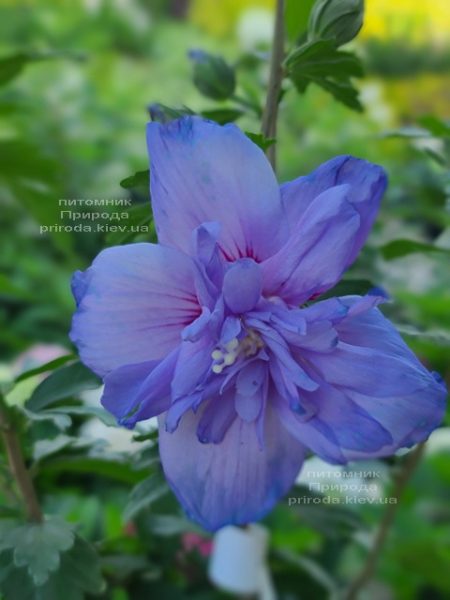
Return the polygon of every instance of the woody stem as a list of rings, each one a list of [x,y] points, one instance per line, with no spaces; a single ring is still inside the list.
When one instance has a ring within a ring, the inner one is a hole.
[[[351,584],[343,600],[355,600],[359,597],[359,593],[372,578],[375,573],[376,567],[390,529],[394,521],[399,501],[408,483],[423,454],[424,450],[425,444],[421,443],[412,451],[408,455],[396,480],[393,495],[397,502],[388,505],[375,537],[374,544],[367,557],[365,565],[359,574]]]
[[[10,412],[6,404],[2,395],[0,395],[0,431],[6,451],[10,470],[22,497],[25,507],[28,519],[35,522],[41,522],[43,517],[31,476],[26,467],[24,458],[17,434],[13,428],[10,416]]]
[[[277,131],[277,119],[283,73],[282,63],[284,56],[284,40],[285,36],[284,27],[284,20],[285,0],[277,0],[276,6],[275,21],[270,66],[268,87],[266,101],[262,119],[262,134],[267,138],[275,138]],[[267,150],[267,156],[274,169],[276,169],[276,144],[272,144]]]

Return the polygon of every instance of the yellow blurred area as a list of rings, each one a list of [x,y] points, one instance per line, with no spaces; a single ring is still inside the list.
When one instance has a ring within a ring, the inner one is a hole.
[[[273,10],[276,0],[193,0],[190,11],[190,17],[192,22],[200,26],[215,35],[224,35],[232,32],[241,14],[246,10],[254,8]]]
[[[450,0],[365,0],[366,13],[361,36],[365,38],[394,39],[405,38],[414,43],[428,42],[437,43],[450,43]],[[215,35],[225,35],[233,31],[240,16],[244,11],[253,8],[273,9],[276,0],[193,0],[190,12],[190,17],[193,22]],[[300,2],[303,0],[294,0]]]
[[[409,121],[414,117],[418,117],[425,114],[432,114],[443,119],[448,118],[448,108],[450,105],[450,88],[448,84],[448,80],[437,74],[424,73],[411,78],[391,79],[383,81],[383,97],[391,107],[395,115],[396,122],[401,123]]]
[[[360,35],[364,38],[373,37],[381,39],[392,39],[405,38],[412,42],[449,43],[450,27],[450,0],[366,0],[364,25]]]

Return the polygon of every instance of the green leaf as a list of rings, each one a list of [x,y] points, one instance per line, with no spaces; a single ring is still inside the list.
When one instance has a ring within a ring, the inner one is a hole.
[[[343,279],[335,286],[330,290],[321,295],[319,299],[323,300],[330,297],[336,297],[350,295],[365,295],[372,289],[376,287],[370,280],[362,279]]]
[[[402,257],[414,253],[440,253],[446,255],[450,255],[450,249],[442,248],[426,243],[413,240],[401,239],[392,241],[378,248],[385,260],[390,260]]]
[[[168,485],[160,473],[156,473],[140,482],[134,487],[130,494],[129,501],[123,513],[123,519],[126,523],[136,517],[140,512],[149,508],[151,504],[160,498],[169,491]]]
[[[205,110],[201,111],[201,115],[205,118],[216,122],[220,124],[225,124],[233,122],[240,118],[244,113],[241,109],[227,108],[223,108],[221,109],[217,109]]]
[[[259,133],[254,133],[246,131],[245,133],[247,137],[248,137],[257,145],[264,151],[276,142],[276,138],[266,138],[263,134]]]
[[[19,517],[21,513],[20,509],[17,505],[13,507],[0,504],[0,519],[8,518],[12,518]]]
[[[141,171],[136,172],[134,175],[127,177],[120,181],[120,186],[125,189],[141,192],[143,196],[144,195],[149,194],[150,182],[150,174],[148,168],[147,170]]]
[[[52,412],[57,413],[72,415],[79,415],[84,416],[95,417],[99,419],[106,425],[110,427],[114,427],[117,426],[117,422],[114,416],[105,410],[100,406],[91,406],[83,404],[75,406],[74,405],[66,406],[57,406],[59,407]]]
[[[70,427],[72,423],[71,417],[58,411],[50,410],[43,410],[39,412],[35,412],[28,410],[24,407],[20,408],[20,409],[27,417],[31,421],[51,421],[58,430],[64,431]]]
[[[299,77],[319,76],[345,79],[349,77],[363,77],[363,70],[360,60],[352,53],[337,50],[330,41],[319,40],[303,44],[286,58],[285,64],[289,71],[295,74]]]
[[[381,137],[388,138],[404,138],[413,140],[418,139],[428,139],[435,137],[445,138],[450,137],[450,128],[442,121],[432,116],[419,118],[419,123],[424,127],[419,127],[414,125],[402,127],[398,129],[385,132]],[[425,144],[415,147],[425,154],[441,167],[447,166],[448,160],[446,156]]]
[[[129,241],[139,235],[142,230],[143,226],[147,226],[148,230],[148,234],[145,236],[151,239],[154,234],[154,225],[152,219],[150,202],[146,202],[135,205],[128,210],[128,219],[125,221],[126,225],[125,231],[110,232],[106,237],[106,242],[111,245],[118,245]],[[144,186],[142,186],[139,193],[143,196],[149,197],[149,190],[146,186],[146,192],[144,192]],[[138,191],[137,187],[134,191]]]
[[[28,61],[28,57],[23,52],[18,54],[0,59],[0,85],[4,85],[19,75]]]
[[[435,345],[439,346],[450,347],[450,332],[443,330],[433,330],[431,331],[419,329],[410,325],[394,323],[395,327],[402,335],[433,343]]]
[[[276,553],[279,558],[291,564],[296,566],[310,575],[310,577],[314,580],[332,595],[331,598],[337,598],[337,593],[339,589],[339,585],[337,581],[323,568],[321,564],[307,557],[298,555],[292,552],[288,549],[279,549]]]
[[[49,156],[39,144],[25,140],[21,138],[0,140],[0,156],[2,156],[2,168],[0,172],[0,187],[5,186],[15,202],[23,207],[31,219],[41,226],[49,227],[60,222],[61,218],[61,208],[56,200],[58,194],[62,192],[62,184],[61,179],[62,173],[61,166],[57,161],[55,156]],[[47,233],[58,247],[66,255],[72,257],[73,237],[70,232],[61,231],[53,232],[49,228]]]
[[[344,537],[349,537],[354,530],[363,528],[363,522],[361,516],[357,513],[344,505],[338,504],[327,504],[323,502],[316,503],[317,502],[303,502],[291,507],[299,516],[301,520],[314,529],[322,533],[327,537],[333,539],[338,539]],[[307,498],[318,498],[322,499],[323,495],[315,492],[304,486],[296,486],[293,491],[298,497]]]
[[[8,536],[12,530],[16,530],[18,526],[18,522],[14,519],[5,518],[0,520],[0,553],[6,549],[9,549],[10,547],[8,540]],[[1,567],[0,569],[0,577],[1,575]]]
[[[33,458],[36,463],[46,457],[56,453],[70,445],[74,443],[75,438],[65,435],[61,434],[52,439],[44,439],[36,441],[33,448]]]
[[[159,448],[157,442],[152,445],[146,445],[142,449],[137,451],[133,453],[133,461],[131,467],[135,470],[147,470],[152,467],[160,463]],[[132,441],[139,441],[135,436]]]
[[[160,578],[162,574],[161,566],[151,563],[146,556],[126,554],[115,554],[113,555],[102,556],[102,565],[104,569],[108,574],[111,573],[115,579],[122,580],[128,579],[132,575],[141,572],[145,573],[145,576],[151,575],[152,580]]]
[[[406,126],[401,128],[387,131],[381,135],[382,137],[405,138],[425,138],[429,137],[429,133],[426,129],[415,126]]]
[[[331,41],[319,40],[303,44],[288,56],[285,63],[288,75],[300,93],[304,93],[311,83],[318,85],[330,93],[340,102],[357,111],[361,111],[363,108],[358,98],[358,92],[351,82],[351,78],[363,76],[363,71],[361,63],[357,56],[351,53],[337,50]]]
[[[253,82],[249,79],[244,79],[240,82],[240,86],[243,96],[235,94],[233,96],[234,102],[245,109],[249,109],[254,112],[258,119],[262,117],[262,109],[260,93],[261,93],[260,88]]]
[[[0,297],[4,297],[11,300],[22,302],[33,302],[33,295],[32,293],[13,283],[10,279],[11,278],[0,272]]]
[[[145,432],[137,432],[133,437],[133,441],[140,442],[149,441],[153,443],[157,442],[158,438],[158,431],[156,427],[155,429],[151,429],[151,430],[144,433]],[[148,446],[147,449],[152,447]]]
[[[35,586],[26,568],[17,567],[14,563],[11,551],[0,552],[0,590],[4,595],[6,600],[62,600],[84,600],[87,594],[97,595],[103,592],[105,585],[101,575],[99,558],[93,547],[79,536],[75,536],[72,547],[59,555],[59,569],[55,572],[50,572],[46,581],[41,585]]]
[[[359,99],[359,92],[350,82],[337,82],[327,79],[314,80],[318,85],[333,95],[334,98],[350,108],[358,112],[362,112],[364,108]]]
[[[0,592],[5,596],[1,596],[2,600],[35,600],[35,590],[32,580],[28,575],[26,569],[19,569],[15,567],[13,557],[13,552],[9,550],[5,551],[0,551]]]
[[[196,528],[192,523],[185,518],[180,516],[165,514],[159,515],[149,515],[146,522],[147,526],[152,533],[165,537],[166,536],[171,536],[178,535],[182,533],[194,531]]]
[[[437,117],[433,115],[426,115],[418,119],[419,124],[426,128],[434,137],[450,137],[450,126],[445,122]]]
[[[421,149],[425,154],[441,167],[445,167],[447,164],[447,158],[438,152],[430,148],[425,147]]]
[[[74,535],[70,526],[62,520],[53,518],[42,523],[28,523],[8,532],[3,544],[4,548],[13,550],[14,563],[16,567],[26,567],[35,585],[39,586],[46,582],[51,572],[58,570],[60,563],[60,554],[73,546],[74,542]]]
[[[74,545],[71,550],[61,556],[61,567],[58,574],[63,585],[73,587],[85,593],[97,595],[102,592],[105,586],[101,574],[99,557],[93,546],[81,537],[76,536]],[[80,597],[85,597],[82,593]]]
[[[22,52],[12,55],[0,58],[0,86],[7,83],[19,75],[28,63],[57,58],[68,58],[74,60],[83,60],[84,56],[76,53],[64,51],[50,51],[48,52]]]
[[[101,380],[79,361],[71,365],[63,367],[55,371],[41,383],[39,384],[26,404],[26,408],[31,411],[37,412],[59,400],[77,395],[83,391],[98,388],[101,384]]]
[[[83,476],[92,475],[97,479],[102,477],[130,485],[136,485],[147,473],[142,470],[133,470],[131,466],[117,460],[107,460],[100,458],[96,458],[85,456],[80,457],[78,456],[59,454],[60,455],[48,457],[43,468],[47,473],[68,475],[70,473],[81,473]]]
[[[40,374],[55,370],[57,368],[70,361],[75,359],[76,355],[72,354],[68,354],[48,362],[40,366],[22,373],[15,379],[16,383],[34,376]]]

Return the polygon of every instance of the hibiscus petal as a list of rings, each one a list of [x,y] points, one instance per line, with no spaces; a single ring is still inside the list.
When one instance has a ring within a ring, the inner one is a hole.
[[[105,385],[101,401],[104,407],[116,417],[120,423],[128,427],[132,427],[139,421],[151,418],[165,412],[170,404],[170,384],[174,371],[179,349],[175,349],[163,360],[123,366],[107,374],[104,381]]]
[[[171,433],[176,430],[183,415],[189,410],[193,409],[201,399],[201,393],[195,393],[192,395],[183,397],[172,403],[166,414],[165,423],[166,430]]]
[[[236,379],[236,386],[235,407],[238,414],[244,421],[251,422],[255,420],[259,415],[262,409],[264,403],[263,392],[263,385],[267,376],[267,364],[263,361],[252,361],[242,368]]]
[[[186,413],[177,430],[171,434],[166,432],[161,418],[159,443],[163,468],[168,481],[189,517],[201,524],[206,529],[214,531],[228,524],[241,525],[260,520],[292,486],[303,462],[304,447],[284,429],[274,411],[267,407],[265,422],[265,447],[260,449],[254,424],[246,423],[238,418],[232,423],[220,444],[202,444],[197,440],[196,432],[201,414]]]
[[[322,165],[309,175],[297,179],[281,186],[282,202],[288,216],[289,223],[296,224],[314,199],[329,188],[347,183],[350,187],[348,199],[360,216],[360,227],[354,241],[354,246],[348,258],[347,266],[353,262],[363,244],[372,226],[379,208],[380,202],[387,184],[386,174],[382,168],[369,162],[349,156],[338,156]]]
[[[238,392],[244,396],[252,396],[262,385],[266,376],[267,370],[267,364],[263,361],[256,360],[248,363],[240,370],[236,379],[236,388]]]
[[[193,284],[191,259],[177,250],[146,243],[140,243],[106,249],[98,255],[89,269],[83,273],[78,272],[74,279],[74,292],[78,306],[72,322],[71,339],[78,348],[82,361],[101,376],[121,366],[162,359],[180,342],[182,329],[201,314]]]
[[[322,385],[318,390],[309,396],[311,401],[319,408],[316,414],[311,420],[310,424],[323,432],[322,424],[326,425],[332,430],[341,450],[356,450],[367,454],[374,453],[393,442],[391,434],[370,414],[352,401],[340,390],[332,386]]]
[[[317,321],[326,320],[330,321],[333,323],[342,319],[349,313],[349,307],[340,300],[342,299],[335,297],[320,301],[318,301],[305,308],[301,308],[301,313],[308,323],[313,323]]]
[[[287,229],[287,225],[281,205],[279,188],[272,170],[263,152],[254,144],[234,125],[221,126],[195,117],[186,117],[164,125],[154,122],[148,124],[147,139],[151,165],[151,190],[153,210],[159,242],[190,252],[191,232],[203,222],[218,221],[222,227],[219,239],[219,244],[225,256],[230,260],[248,256],[262,260],[276,251],[281,245]]]
[[[206,307],[202,307],[202,311],[199,317],[194,321],[184,328],[182,332],[182,337],[183,341],[195,342],[199,340],[208,328],[211,321],[211,311]]]
[[[124,417],[132,411],[136,404],[136,400],[143,383],[148,376],[158,364],[157,360],[133,365],[127,365],[114,370],[105,377],[105,386],[101,400],[102,405],[119,420]]]
[[[219,444],[223,439],[225,435],[237,416],[233,400],[234,390],[230,390],[220,395],[218,394],[211,398],[203,411],[199,420],[196,433],[199,441],[203,444]]]
[[[312,390],[317,389],[318,385],[316,381],[306,373],[299,363],[294,360],[290,350],[285,340],[276,330],[266,326],[255,319],[247,319],[247,324],[251,326],[256,324],[256,329],[258,329],[263,339],[272,353],[271,364],[276,362],[282,370],[284,374],[284,379],[290,383],[306,390]]]
[[[375,420],[382,424],[384,428],[390,432],[392,437],[392,443],[384,447],[377,453],[371,453],[370,457],[391,456],[398,448],[410,447],[427,439],[432,431],[442,422],[446,407],[446,389],[436,381],[430,381],[428,386],[411,394],[380,398],[375,398],[358,393],[353,390],[346,390],[346,394],[357,405],[364,409]],[[360,448],[345,453],[349,461],[367,457],[367,454]]]
[[[241,332],[242,328],[241,319],[233,315],[225,317],[221,331],[220,340],[221,344],[225,345],[233,339],[238,337]]]
[[[193,231],[191,247],[196,267],[194,274],[194,279],[198,297],[201,303],[213,308],[223,282],[224,262],[217,243],[221,228],[219,223],[215,222],[211,222],[202,224]]]
[[[335,386],[345,387],[375,397],[385,397],[394,396],[398,394],[405,395],[412,393],[427,386],[432,378],[431,374],[417,363],[409,360],[406,354],[402,356],[387,353],[367,347],[355,346],[340,341],[334,352],[324,354],[307,352],[307,356],[316,369],[320,372],[325,381]],[[390,335],[386,331],[384,335]]]
[[[318,406],[318,412],[308,424],[321,430],[331,441],[335,439],[346,460],[390,455],[400,448],[425,440],[442,419],[445,409],[446,390],[444,385],[425,369],[406,345],[391,323],[375,307],[351,316],[352,307],[359,307],[361,298],[340,298],[350,311],[336,326],[340,341],[335,351],[327,354],[313,353],[303,353],[315,370],[327,383],[314,392],[305,394]],[[328,459],[315,447],[313,438],[306,438],[299,423],[297,428],[299,439],[324,458]],[[324,423],[332,433],[328,435],[323,428]]]
[[[172,383],[172,396],[174,400],[191,394],[198,390],[204,382],[206,376],[211,370],[213,360],[211,355],[214,347],[214,343],[212,339],[208,334],[193,342],[187,341],[182,343]]]
[[[382,395],[376,386],[369,394],[365,388],[356,389],[346,385],[346,394],[391,432],[394,442],[392,446],[384,449],[383,456],[391,454],[399,447],[408,446],[425,440],[441,421],[445,412],[447,392],[445,385],[440,379],[426,369],[408,347],[392,324],[383,315],[378,309],[372,308],[351,318],[350,316],[342,320],[336,327],[341,340],[354,347],[370,348],[375,352],[382,354],[396,365],[400,365],[397,370],[380,370],[380,376],[383,380]],[[340,298],[351,309],[358,305],[358,298]],[[358,458],[354,452],[351,457]]]
[[[260,266],[252,259],[246,258],[234,262],[225,274],[223,285],[223,292],[225,303],[231,311],[237,314],[245,313],[252,310],[256,305],[261,295],[262,283],[262,275]]]
[[[305,421],[302,416],[298,416],[290,406],[286,399],[275,393],[272,397],[272,401],[283,425],[287,431],[304,445],[313,451],[324,460],[332,464],[345,464],[346,460],[341,448],[332,428],[319,419],[309,419]]]
[[[298,223],[295,230],[283,248],[262,264],[264,284],[263,288],[266,295],[279,295],[288,303],[297,305],[330,288],[339,280],[348,263],[348,258],[352,250],[360,225],[360,216],[348,201],[350,186],[342,185],[327,190],[317,197],[309,206]]]
[[[251,395],[245,395],[237,392],[235,398],[235,408],[240,418],[249,423],[255,421],[258,417],[262,409],[263,401],[262,391],[260,390]]]
[[[324,460],[333,464],[345,464],[349,459],[349,451],[355,451],[368,456],[378,456],[381,450],[392,445],[393,438],[385,428],[367,412],[351,400],[339,390],[330,386],[324,386],[315,392],[308,395],[307,402],[315,406],[315,413],[306,421],[302,416],[298,416],[292,408],[288,408],[286,403],[278,399],[278,409],[284,425],[288,431],[296,437],[301,442]]]
[[[338,334],[329,321],[324,320],[322,321],[308,323],[307,334],[300,336],[287,332],[284,334],[286,340],[289,344],[298,348],[309,350],[322,353],[332,352],[338,343]]]
[[[375,306],[380,299],[375,296],[347,296],[338,298],[347,309],[347,315],[336,324],[340,340],[349,345],[370,348],[396,357],[405,359],[415,365],[420,369],[424,369],[417,357],[409,348],[393,325]]]

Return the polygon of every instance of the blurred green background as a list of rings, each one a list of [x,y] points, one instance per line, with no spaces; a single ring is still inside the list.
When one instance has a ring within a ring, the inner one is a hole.
[[[242,106],[241,99],[260,106],[263,102],[274,7],[270,0],[42,0],[0,1],[0,374],[3,381],[72,351],[67,335],[74,307],[69,284],[73,270],[86,268],[94,256],[107,245],[151,238],[151,234],[125,236],[111,232],[75,232],[63,228],[74,223],[61,219],[61,199],[132,199],[131,222],[149,224],[148,193],[142,185],[120,186],[120,181],[147,168],[145,133],[149,104],[156,103],[199,111]],[[426,365],[450,380],[450,213],[450,14],[449,1],[368,0],[364,27],[351,47],[361,57],[367,73],[357,84],[365,112],[352,112],[316,86],[302,95],[286,93],[279,112],[278,170],[281,182],[304,174],[336,154],[350,153],[384,165],[391,181],[377,224],[362,255],[347,277],[347,290],[363,290],[372,284],[383,287],[394,299],[386,310]],[[160,476],[151,433],[133,441],[131,434],[104,425],[87,413],[72,416],[71,424],[33,420],[22,425],[23,442],[45,511],[65,517],[95,546],[106,585],[100,597],[116,600],[223,597],[206,580],[209,539],[181,517],[177,504],[165,489],[150,501],[148,471]],[[450,597],[450,432],[448,420],[434,435],[401,505],[375,579],[361,597],[371,599],[442,599]],[[330,577],[337,582],[351,578],[359,571],[383,508],[378,506],[322,507],[289,507],[283,502],[266,521],[272,532],[271,567],[281,599],[330,598]],[[237,69],[237,100],[216,103],[202,96],[193,84],[188,51],[194,47],[221,54]],[[21,406],[41,379],[38,375],[21,382],[8,396],[9,403]],[[384,475],[376,483],[384,494],[391,488],[397,458],[379,463]],[[82,394],[72,391],[71,406],[97,406],[98,391]],[[245,109],[237,122],[246,131],[259,132],[259,118]],[[294,39],[299,2],[289,4],[287,31]],[[131,508],[123,515],[131,487],[140,483]],[[8,504],[7,483],[0,490],[0,504]],[[294,496],[309,488],[303,480]]]

